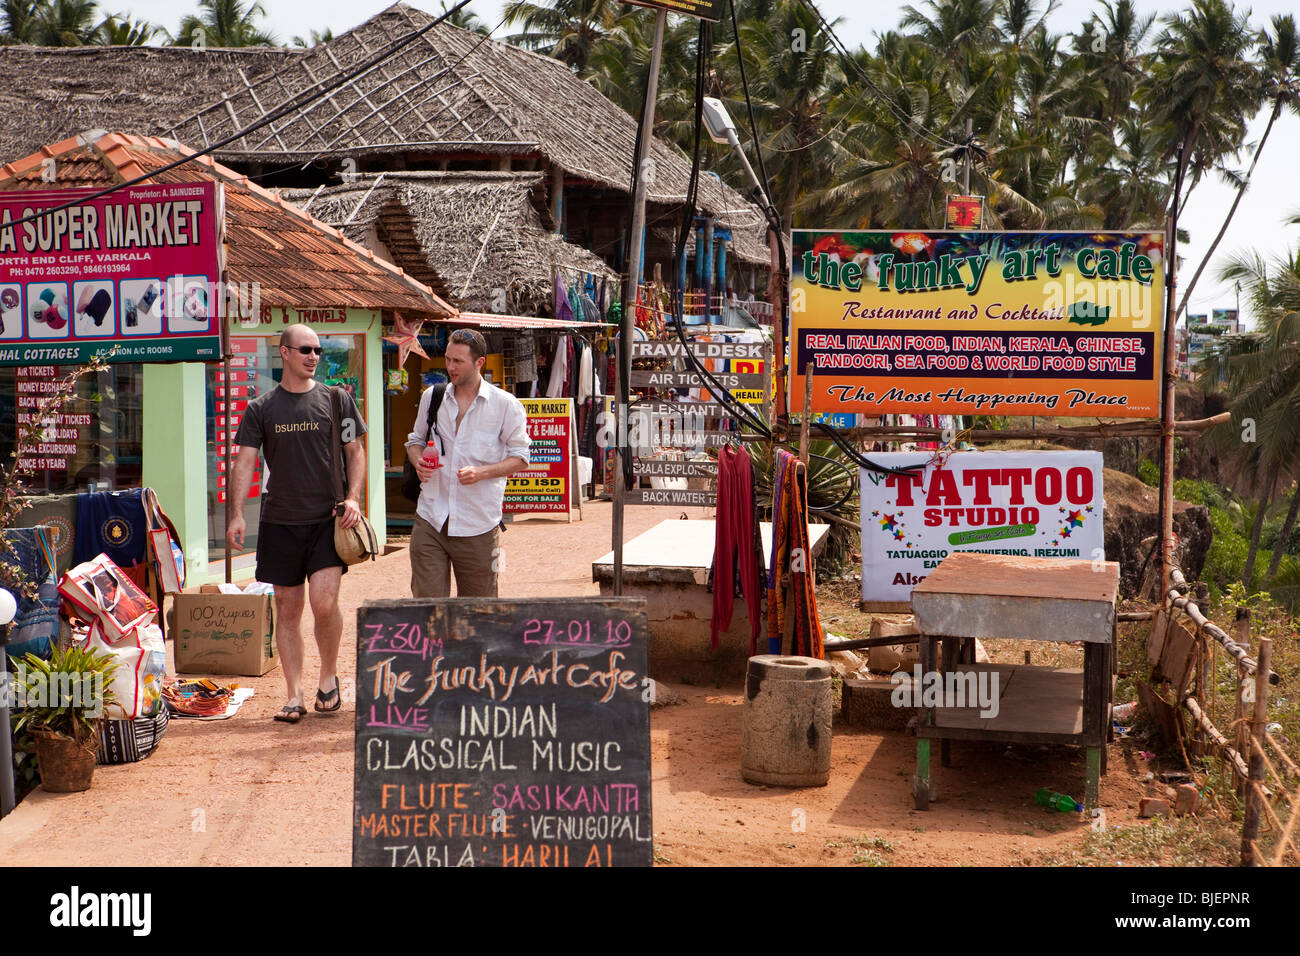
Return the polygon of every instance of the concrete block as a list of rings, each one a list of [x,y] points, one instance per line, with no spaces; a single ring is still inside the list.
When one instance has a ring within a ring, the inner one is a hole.
[[[1193,784],[1185,783],[1178,786],[1174,807],[1175,814],[1182,816],[1195,814],[1199,805],[1200,793]]]
[[[903,731],[907,729],[908,722],[917,712],[916,708],[900,708],[892,705],[891,695],[896,686],[891,682],[882,680],[844,680],[842,695],[842,717],[849,725],[873,730],[892,731]]]
[[[1170,806],[1168,800],[1153,798],[1144,798],[1140,798],[1139,807],[1139,818],[1151,818],[1159,816],[1168,816],[1170,813]]]

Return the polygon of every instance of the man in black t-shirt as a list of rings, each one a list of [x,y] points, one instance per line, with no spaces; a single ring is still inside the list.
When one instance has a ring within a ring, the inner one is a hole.
[[[257,553],[256,579],[275,586],[276,636],[289,699],[275,719],[296,724],[306,712],[301,683],[303,664],[301,618],[305,603],[310,600],[321,666],[314,710],[331,714],[342,706],[336,666],[343,622],[338,603],[340,579],[346,568],[334,549],[334,497],[331,458],[339,453],[333,442],[332,419],[333,390],[313,378],[322,351],[317,334],[302,324],[286,327],[280,338],[282,378],[278,387],[248,403],[234,441],[240,448],[234,464],[229,491],[232,512],[226,538],[233,547],[242,549],[246,528],[243,510],[260,446],[271,475],[262,504]],[[347,478],[342,524],[350,528],[360,521],[359,497],[367,461],[362,437],[367,429],[350,395],[340,391],[340,432]]]

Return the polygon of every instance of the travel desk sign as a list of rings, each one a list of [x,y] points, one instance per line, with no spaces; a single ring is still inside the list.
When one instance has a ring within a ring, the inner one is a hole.
[[[948,555],[959,550],[1018,556],[1104,560],[1102,453],[1089,451],[1029,451],[1025,452],[956,452],[940,463],[931,452],[873,454],[880,465],[898,469],[924,463],[924,470],[902,475],[861,471],[862,595],[865,602],[910,602],[912,590]]]
[[[90,200],[96,189],[0,192],[0,366],[83,364],[101,353],[110,362],[163,362],[216,360],[220,355],[219,234],[222,194],[217,184],[196,182],[133,186]]]
[[[653,864],[649,715],[652,685],[647,675],[647,628],[642,598],[576,598],[388,600],[366,602],[359,611],[352,865],[389,867],[424,866],[595,867]]]
[[[530,447],[530,464],[527,469],[507,479],[503,502],[503,513],[550,513],[567,514],[570,510],[570,483],[573,460],[571,452],[573,443],[573,399],[520,399],[525,408]]]
[[[794,230],[792,256],[790,409],[803,411],[806,369],[814,368],[813,412],[974,414],[1156,418],[1159,414],[1164,282],[1164,233],[1049,233],[952,231],[844,232]]]

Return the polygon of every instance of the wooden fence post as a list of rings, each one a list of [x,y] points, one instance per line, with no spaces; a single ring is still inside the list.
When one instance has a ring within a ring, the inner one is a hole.
[[[805,372],[805,385],[804,406],[800,426],[800,451],[799,458],[805,465],[809,462],[810,446],[809,448],[810,438],[811,405],[813,390],[814,363],[809,362]]]
[[[1236,669],[1236,677],[1234,697],[1235,703],[1233,721],[1235,748],[1239,754],[1250,756],[1247,747],[1249,732],[1244,720],[1246,709],[1243,697],[1243,685],[1246,678],[1246,669],[1238,662]],[[1236,642],[1249,651],[1250,645],[1250,610],[1246,607],[1238,607],[1236,611]],[[1238,781],[1237,792],[1243,794],[1246,786],[1245,781]]]
[[[1243,826],[1241,854],[1243,866],[1257,866],[1261,860],[1255,845],[1258,837],[1260,817],[1260,802],[1263,798],[1261,791],[1265,773],[1263,748],[1267,714],[1268,675],[1271,662],[1271,638],[1261,638],[1258,665],[1256,670],[1254,710],[1251,722],[1250,733],[1252,739],[1249,760],[1249,777],[1246,788],[1246,802]]]

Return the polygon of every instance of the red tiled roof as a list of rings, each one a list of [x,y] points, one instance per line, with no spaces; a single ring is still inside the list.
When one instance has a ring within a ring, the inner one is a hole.
[[[394,310],[431,317],[456,316],[456,309],[396,266],[242,176],[205,156],[153,177],[153,182],[168,183],[216,180],[225,184],[225,237],[229,282],[258,284],[261,302],[266,305],[305,308],[347,307]],[[75,137],[46,147],[27,157],[0,167],[0,191],[109,186],[144,176],[194,152],[176,141],[111,132],[88,144]],[[56,182],[45,179],[48,158],[55,158]]]

